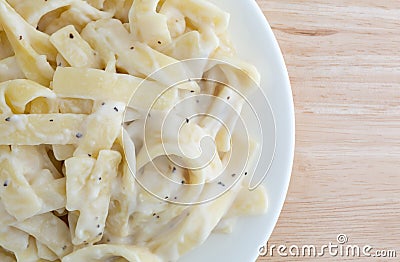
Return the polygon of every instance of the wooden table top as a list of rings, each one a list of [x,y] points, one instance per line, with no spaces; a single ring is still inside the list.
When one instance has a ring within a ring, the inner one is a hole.
[[[296,146],[293,173],[286,201],[280,217],[268,244],[292,246],[317,245],[338,244],[336,240],[338,234],[346,234],[349,245],[372,246],[371,253],[379,249],[397,251],[397,257],[389,261],[398,261],[400,254],[400,0],[373,1],[369,0],[338,1],[304,0],[257,0],[268,20],[278,40],[286,62],[293,90],[296,119]],[[282,257],[275,253],[273,257],[268,254],[257,261],[303,261],[305,257]],[[340,260],[328,254],[322,258],[332,261]]]

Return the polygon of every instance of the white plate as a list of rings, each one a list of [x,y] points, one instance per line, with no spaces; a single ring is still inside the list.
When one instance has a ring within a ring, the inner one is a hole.
[[[267,177],[263,183],[268,191],[269,205],[267,213],[261,216],[240,218],[232,234],[212,234],[204,244],[182,257],[178,262],[194,262],[215,261],[222,262],[226,261],[233,262],[248,262],[257,260],[259,247],[265,244],[270,236],[277,221],[285,199],[289,183],[293,163],[295,130],[293,101],[290,84],[286,68],[280,49],[269,25],[255,1],[251,0],[211,0],[217,5],[231,14],[230,35],[233,43],[237,50],[240,57],[255,65],[261,73],[261,86],[264,90],[270,102],[275,117],[276,131],[276,144],[275,157]]]

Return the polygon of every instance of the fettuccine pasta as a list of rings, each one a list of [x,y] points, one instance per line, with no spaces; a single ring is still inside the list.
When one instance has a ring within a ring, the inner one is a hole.
[[[215,59],[211,63],[205,62],[198,70],[202,77],[221,75],[228,85],[237,86],[241,93],[249,95],[254,87],[249,80],[259,83],[260,77],[256,69],[239,58],[228,39],[229,14],[205,0],[34,0],[30,1],[0,0],[0,225],[0,261],[131,261],[142,262],[178,260],[180,256],[201,244],[214,232],[232,232],[236,216],[264,214],[267,207],[266,191],[262,186],[251,192],[243,185],[247,175],[254,171],[257,142],[251,139],[248,167],[245,171],[231,174],[230,189],[216,199],[197,205],[176,204],[182,199],[189,199],[194,202],[212,193],[214,189],[206,185],[214,182],[218,175],[224,172],[234,146],[243,140],[241,134],[227,132],[235,128],[239,116],[228,112],[240,112],[245,102],[243,97],[217,82],[192,81],[190,73],[176,62],[193,58]],[[205,166],[196,170],[189,167],[202,164],[202,159],[193,160],[200,154],[199,145],[206,135],[215,140],[214,158]],[[226,102],[231,110],[225,110],[215,103],[201,103],[199,99],[180,110],[177,105],[181,100],[202,94],[210,95]],[[188,118],[184,114],[194,108],[219,114],[225,125],[206,117]],[[170,129],[165,134],[160,131],[162,121],[168,114],[172,116],[167,124],[181,121],[184,125],[178,135]],[[157,178],[160,171],[173,186],[159,182]],[[175,165],[171,155],[181,160],[186,166]],[[228,181],[215,183],[218,188],[228,187]],[[240,69],[250,76],[246,79],[241,76]],[[227,61],[232,67],[227,66],[217,61]]]

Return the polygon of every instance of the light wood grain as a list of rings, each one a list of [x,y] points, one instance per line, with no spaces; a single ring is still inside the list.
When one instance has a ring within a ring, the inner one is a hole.
[[[268,244],[300,245],[312,244],[321,246],[336,241],[337,234],[342,233],[349,237],[348,244],[370,245],[377,249],[397,249],[397,259],[388,259],[380,261],[398,261],[400,252],[400,0],[373,1],[369,0],[345,1],[257,0],[267,18],[278,40],[288,67],[294,98],[296,118],[296,146],[294,167],[287,199],[277,225]],[[304,261],[304,257],[292,257],[282,258],[277,255],[273,257],[262,257],[257,261]],[[325,255],[324,259],[335,262],[340,259]]]

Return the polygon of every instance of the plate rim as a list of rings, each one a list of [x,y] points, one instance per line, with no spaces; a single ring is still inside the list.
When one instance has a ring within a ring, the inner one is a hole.
[[[288,135],[283,138],[286,139],[284,146],[280,145],[282,138],[277,138],[277,147],[284,148],[287,161],[284,165],[285,170],[280,172],[281,176],[279,180],[279,186],[281,189],[278,195],[274,196],[274,210],[267,210],[268,215],[271,219],[270,222],[266,222],[265,227],[263,227],[263,237],[256,240],[249,241],[254,252],[245,256],[254,262],[259,256],[257,248],[267,243],[272,233],[275,228],[287,197],[291,178],[294,164],[295,148],[296,124],[293,91],[291,84],[289,75],[283,54],[276,37],[267,19],[256,0],[249,1],[247,0],[237,0],[239,6],[244,5],[248,8],[247,12],[251,12],[254,16],[254,23],[258,24],[263,30],[263,36],[267,38],[272,46],[274,55],[276,60],[274,64],[278,66],[282,81],[281,85],[284,86],[285,97],[286,117],[283,124],[280,119],[276,119],[277,127],[282,125],[286,126]],[[226,11],[225,6],[229,4],[234,5],[232,0],[209,0]],[[193,256],[189,255],[194,251],[191,251],[183,256],[183,261],[192,261]],[[263,182],[263,185],[267,185],[267,194],[268,192],[268,183],[270,179],[269,173],[267,177]],[[216,238],[215,234],[211,234],[206,243],[212,238]],[[233,36],[232,30],[229,30],[230,39],[232,40]],[[274,159],[272,166],[276,165],[276,159]],[[236,48],[236,41],[231,41]],[[193,252],[196,254],[205,254],[200,252]],[[239,56],[248,60],[246,56]],[[275,117],[277,113],[274,109]],[[237,48],[238,52],[242,49]],[[266,89],[261,85],[264,91]],[[274,110],[273,102],[271,104]],[[195,250],[200,248],[196,246]],[[232,21],[229,22],[231,27]],[[270,202],[270,194],[268,197]],[[234,233],[237,228],[234,228]],[[249,240],[245,239],[243,242]],[[249,219],[247,217],[243,219]],[[203,243],[200,247],[204,245]]]

